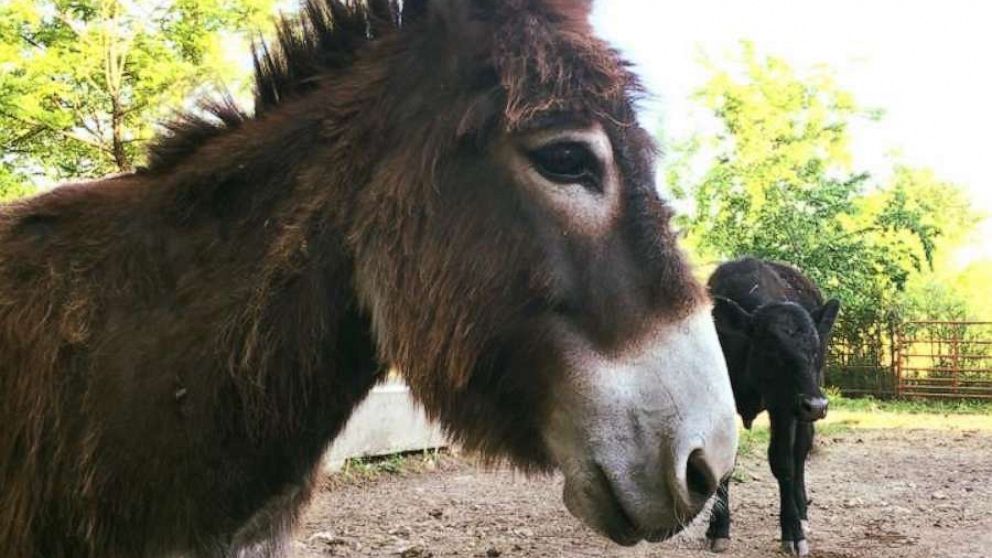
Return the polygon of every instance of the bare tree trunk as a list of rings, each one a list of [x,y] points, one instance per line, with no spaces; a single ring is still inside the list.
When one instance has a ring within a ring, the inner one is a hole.
[[[110,0],[104,2],[103,7],[112,23],[109,27],[110,31],[106,37],[106,58],[105,67],[107,87],[111,102],[112,153],[116,165],[121,172],[129,172],[133,168],[124,146],[123,130],[124,122],[124,109],[121,105],[120,95],[124,76],[124,68],[126,64],[127,46],[120,43],[120,6],[118,0]]]
[[[111,100],[112,108],[112,150],[114,159],[118,169],[122,172],[129,172],[133,168],[130,160],[124,148],[123,133],[123,115],[118,98],[114,95]]]

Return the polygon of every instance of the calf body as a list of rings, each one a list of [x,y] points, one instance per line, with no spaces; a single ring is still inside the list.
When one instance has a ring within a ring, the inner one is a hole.
[[[721,345],[726,359],[738,412],[749,429],[758,413],[768,410],[771,427],[771,439],[768,453],[769,463],[780,488],[780,519],[783,550],[802,556],[810,553],[804,531],[808,502],[805,479],[805,463],[814,437],[814,422],[825,416],[828,402],[822,394],[824,358],[829,335],[840,305],[835,299],[825,303],[819,289],[796,268],[777,263],[746,258],[721,265],[709,280],[709,288],[716,301],[713,311]],[[725,478],[718,491],[719,501],[711,518],[707,536],[715,552],[728,548],[730,531],[729,486]]]

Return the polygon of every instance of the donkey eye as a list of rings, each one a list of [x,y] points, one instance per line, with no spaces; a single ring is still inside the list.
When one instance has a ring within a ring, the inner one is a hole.
[[[588,148],[583,144],[571,142],[554,144],[540,148],[529,153],[529,157],[539,172],[547,179],[557,183],[566,184],[581,183],[589,187],[598,189],[599,169],[598,161]]]

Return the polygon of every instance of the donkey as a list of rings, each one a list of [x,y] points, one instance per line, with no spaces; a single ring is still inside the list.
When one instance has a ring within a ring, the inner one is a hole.
[[[8,558],[261,557],[284,556],[293,523],[310,496],[320,458],[356,405],[392,364],[402,371],[416,398],[457,444],[532,472],[563,470],[565,506],[590,526],[620,544],[664,540],[697,514],[733,465],[736,443],[732,394],[704,287],[695,280],[670,225],[672,211],[655,193],[652,140],[635,122],[637,82],[617,53],[591,34],[588,1],[573,0],[377,0],[309,0],[299,20],[281,20],[276,42],[255,49],[255,113],[244,113],[228,100],[212,101],[172,122],[150,148],[147,165],[132,174],[65,186],[0,208],[0,554]]]
[[[834,299],[826,302],[816,285],[795,268],[784,264],[746,258],[721,265],[709,279],[709,288],[716,301],[713,312],[721,345],[726,358],[737,410],[749,430],[757,415],[767,408],[771,425],[771,439],[768,453],[769,463],[780,488],[780,519],[783,551],[801,557],[809,554],[809,546],[805,539],[808,500],[805,482],[805,462],[813,442],[814,422],[825,417],[828,403],[822,392],[824,363],[829,335],[839,310],[839,302]],[[729,547],[730,521],[728,478],[721,482],[707,533],[712,551],[721,552]]]

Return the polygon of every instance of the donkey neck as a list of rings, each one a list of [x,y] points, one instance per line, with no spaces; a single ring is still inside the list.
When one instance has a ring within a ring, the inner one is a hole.
[[[357,170],[334,164],[346,157],[347,145],[338,138],[327,137],[324,132],[328,117],[316,96],[311,95],[267,112],[264,116],[249,119],[206,143],[163,176],[166,207],[174,207],[172,213],[185,224],[210,221],[229,228],[245,227],[254,229],[288,211],[298,216],[302,208],[311,208],[346,193],[337,186],[354,182],[346,177]]]
[[[251,268],[264,267],[266,275],[292,274],[311,264],[322,265],[333,259],[335,268],[352,258],[345,248],[357,194],[368,181],[376,161],[368,154],[375,153],[373,135],[361,125],[363,106],[352,102],[353,111],[327,101],[334,91],[319,91],[287,101],[207,142],[164,177],[153,210],[162,212],[177,236],[193,237],[198,253],[228,261],[237,260],[240,266]],[[350,289],[350,284],[330,287],[336,290]],[[328,254],[328,243],[336,245],[332,255]]]
[[[351,401],[361,397],[380,372],[366,316],[358,303],[353,284],[353,258],[347,246],[348,217],[355,193],[366,181],[372,164],[355,153],[363,147],[361,131],[341,123],[342,115],[327,110],[320,95],[309,95],[280,106],[212,140],[176,168],[172,176],[164,177],[164,199],[158,203],[165,212],[168,232],[188,266],[206,267],[208,273],[231,279],[236,294],[229,297],[227,312],[236,313],[237,330],[226,333],[229,366],[234,377],[244,379],[245,400],[255,399],[254,387],[270,385],[264,391],[270,395],[281,389],[303,389],[300,398],[335,392],[338,399]],[[302,380],[293,384],[278,376],[289,373]]]

